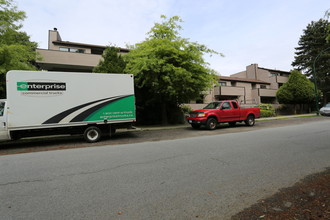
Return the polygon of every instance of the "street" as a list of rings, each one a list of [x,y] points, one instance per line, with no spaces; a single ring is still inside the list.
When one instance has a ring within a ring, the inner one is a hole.
[[[292,185],[307,175],[320,171],[330,166],[330,151],[329,136],[330,120],[326,118],[305,120],[308,122],[291,125],[272,126],[261,129],[257,126],[237,133],[228,132],[217,134],[206,133],[202,136],[160,141],[110,145],[51,151],[5,155],[0,157],[0,207],[1,219],[198,219],[227,219],[244,208],[267,196],[271,195],[281,188]]]

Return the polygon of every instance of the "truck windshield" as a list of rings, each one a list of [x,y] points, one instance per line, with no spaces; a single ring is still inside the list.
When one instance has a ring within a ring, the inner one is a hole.
[[[214,102],[210,103],[206,106],[205,105],[204,109],[215,109],[219,108],[222,102]]]
[[[5,102],[1,102],[0,100],[0,116],[3,116],[4,112]]]

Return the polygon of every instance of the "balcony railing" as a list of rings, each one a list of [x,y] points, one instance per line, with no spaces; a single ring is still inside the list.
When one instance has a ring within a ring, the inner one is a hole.
[[[214,95],[232,96],[244,96],[245,94],[245,88],[243,87],[234,87],[226,86],[222,86],[220,87],[215,87],[214,90]]]
[[[101,55],[92,54],[80,53],[65,52],[61,51],[51,50],[37,49],[37,51],[42,58],[42,60],[37,62],[42,65],[58,65],[58,64],[62,65],[75,66],[88,67],[92,67],[97,66],[101,58]]]
[[[286,83],[288,81],[288,77],[278,76],[277,77],[277,83]]]
[[[258,96],[263,97],[276,97],[276,94],[277,90],[273,89],[263,89],[259,88],[252,91],[256,91],[258,95]]]

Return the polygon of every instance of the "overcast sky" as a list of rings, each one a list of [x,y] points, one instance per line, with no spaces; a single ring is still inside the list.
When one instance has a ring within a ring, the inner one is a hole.
[[[64,41],[69,41],[101,45],[114,45],[125,48],[127,44],[135,44],[145,40],[146,34],[153,26],[155,22],[161,22],[160,15],[173,16],[179,16],[183,19],[181,36],[195,42],[206,45],[210,48],[223,53],[225,57],[215,56],[211,58],[205,57],[212,69],[225,76],[245,70],[246,66],[256,62],[261,67],[289,71],[293,68],[291,64],[294,58],[295,48],[303,31],[311,21],[316,21],[324,17],[326,10],[330,9],[330,0],[324,0],[182,0],[14,0],[17,4],[19,10],[26,11],[27,17],[23,23],[23,30],[31,36],[31,40],[37,42],[40,48],[47,49],[48,31],[56,27]]]

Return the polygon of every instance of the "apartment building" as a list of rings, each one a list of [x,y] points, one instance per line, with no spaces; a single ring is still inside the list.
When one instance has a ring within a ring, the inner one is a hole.
[[[198,108],[210,102],[220,100],[238,100],[243,105],[254,105],[262,103],[266,103],[277,104],[276,96],[276,92],[280,86],[287,82],[290,72],[259,67],[258,64],[250,64],[244,71],[227,76],[219,76],[218,80],[219,85],[203,93],[200,100],[190,102],[190,105],[194,108]],[[42,58],[42,60],[36,62],[42,70],[53,71],[80,72],[92,72],[93,68],[97,65],[102,58],[101,56],[106,47],[106,46],[78,43],[77,42],[63,41],[57,29],[55,27],[53,30],[49,30],[48,37],[48,49],[37,49],[37,51]],[[129,49],[119,48],[119,53],[124,54],[129,52]]]
[[[242,105],[255,105],[263,103],[274,104],[278,104],[276,97],[276,92],[284,83],[288,81],[289,76],[290,72],[270,69],[259,67],[258,64],[250,64],[244,71],[227,76],[218,76],[218,82],[219,86],[217,86],[210,90],[204,93],[201,99],[190,103],[190,106],[195,109],[201,107],[203,103],[208,103],[213,101],[224,100],[236,100]]]
[[[80,72],[92,72],[93,68],[97,65],[102,57],[101,56],[106,48],[106,46],[78,43],[77,42],[63,41],[57,29],[55,27],[53,30],[49,30],[48,37],[48,49],[37,49],[37,51],[42,58],[43,59],[36,62],[42,70],[53,71]],[[119,48],[120,54],[128,53],[129,49]]]

